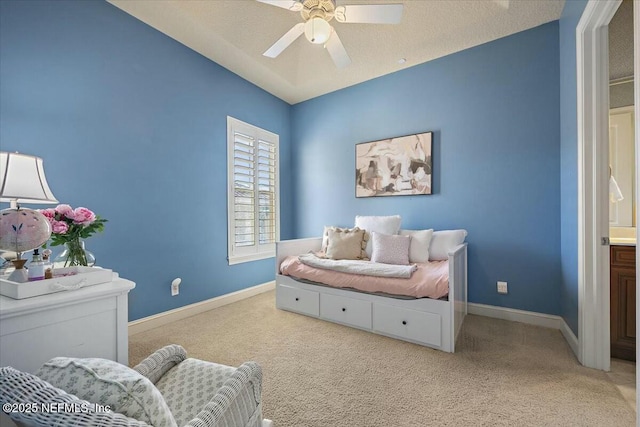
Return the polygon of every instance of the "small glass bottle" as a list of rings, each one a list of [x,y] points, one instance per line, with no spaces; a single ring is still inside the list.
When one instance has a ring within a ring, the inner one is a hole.
[[[44,274],[44,279],[49,279],[53,278],[53,265],[50,261],[50,256],[52,252],[50,249],[45,249],[43,252]]]
[[[42,257],[39,253],[39,249],[34,249],[33,256],[28,268],[28,280],[31,281],[41,280],[44,279],[44,263]]]

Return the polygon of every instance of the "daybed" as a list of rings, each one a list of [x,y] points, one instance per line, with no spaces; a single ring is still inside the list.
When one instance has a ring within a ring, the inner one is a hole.
[[[448,267],[448,293],[441,299],[401,297],[397,295],[364,292],[353,289],[332,287],[282,274],[280,266],[287,257],[320,251],[323,244],[323,237],[276,242],[276,304],[277,308],[302,314],[357,328],[449,352],[454,352],[456,339],[460,330],[467,311],[467,244],[464,242],[446,250]]]

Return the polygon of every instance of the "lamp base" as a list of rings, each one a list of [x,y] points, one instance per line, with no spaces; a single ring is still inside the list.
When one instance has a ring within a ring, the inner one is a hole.
[[[28,281],[28,273],[24,266],[27,260],[25,259],[16,259],[11,261],[15,268],[15,269],[8,278],[8,280],[18,283],[24,283]]]
[[[51,235],[51,226],[47,218],[39,211],[26,208],[21,208],[13,209],[9,208],[0,211],[0,250],[12,251],[19,253],[29,251],[33,249],[38,248],[48,241]]]

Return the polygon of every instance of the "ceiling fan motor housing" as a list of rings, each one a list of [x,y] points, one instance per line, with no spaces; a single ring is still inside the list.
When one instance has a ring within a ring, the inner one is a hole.
[[[333,19],[335,10],[335,3],[331,0],[304,0],[303,4],[303,8],[300,13],[305,22],[313,18],[321,18],[327,21],[327,22]]]

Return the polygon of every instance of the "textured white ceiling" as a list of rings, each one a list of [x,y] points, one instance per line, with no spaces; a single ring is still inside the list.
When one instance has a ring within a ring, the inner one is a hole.
[[[348,24],[331,21],[352,60],[351,66],[338,70],[322,46],[310,44],[303,35],[274,60],[261,54],[298,22],[302,22],[301,14],[251,0],[108,0],[114,5],[285,101],[293,104],[493,40],[559,19],[565,0],[337,0],[337,5],[352,4],[381,4],[402,3],[405,7],[400,25],[360,24]],[[404,64],[397,63],[402,58],[407,58]]]
[[[609,25],[609,53],[610,79],[615,80],[625,78],[633,77],[634,68],[633,63],[634,56],[633,51],[634,40],[633,29],[633,0],[624,0],[616,12]]]

